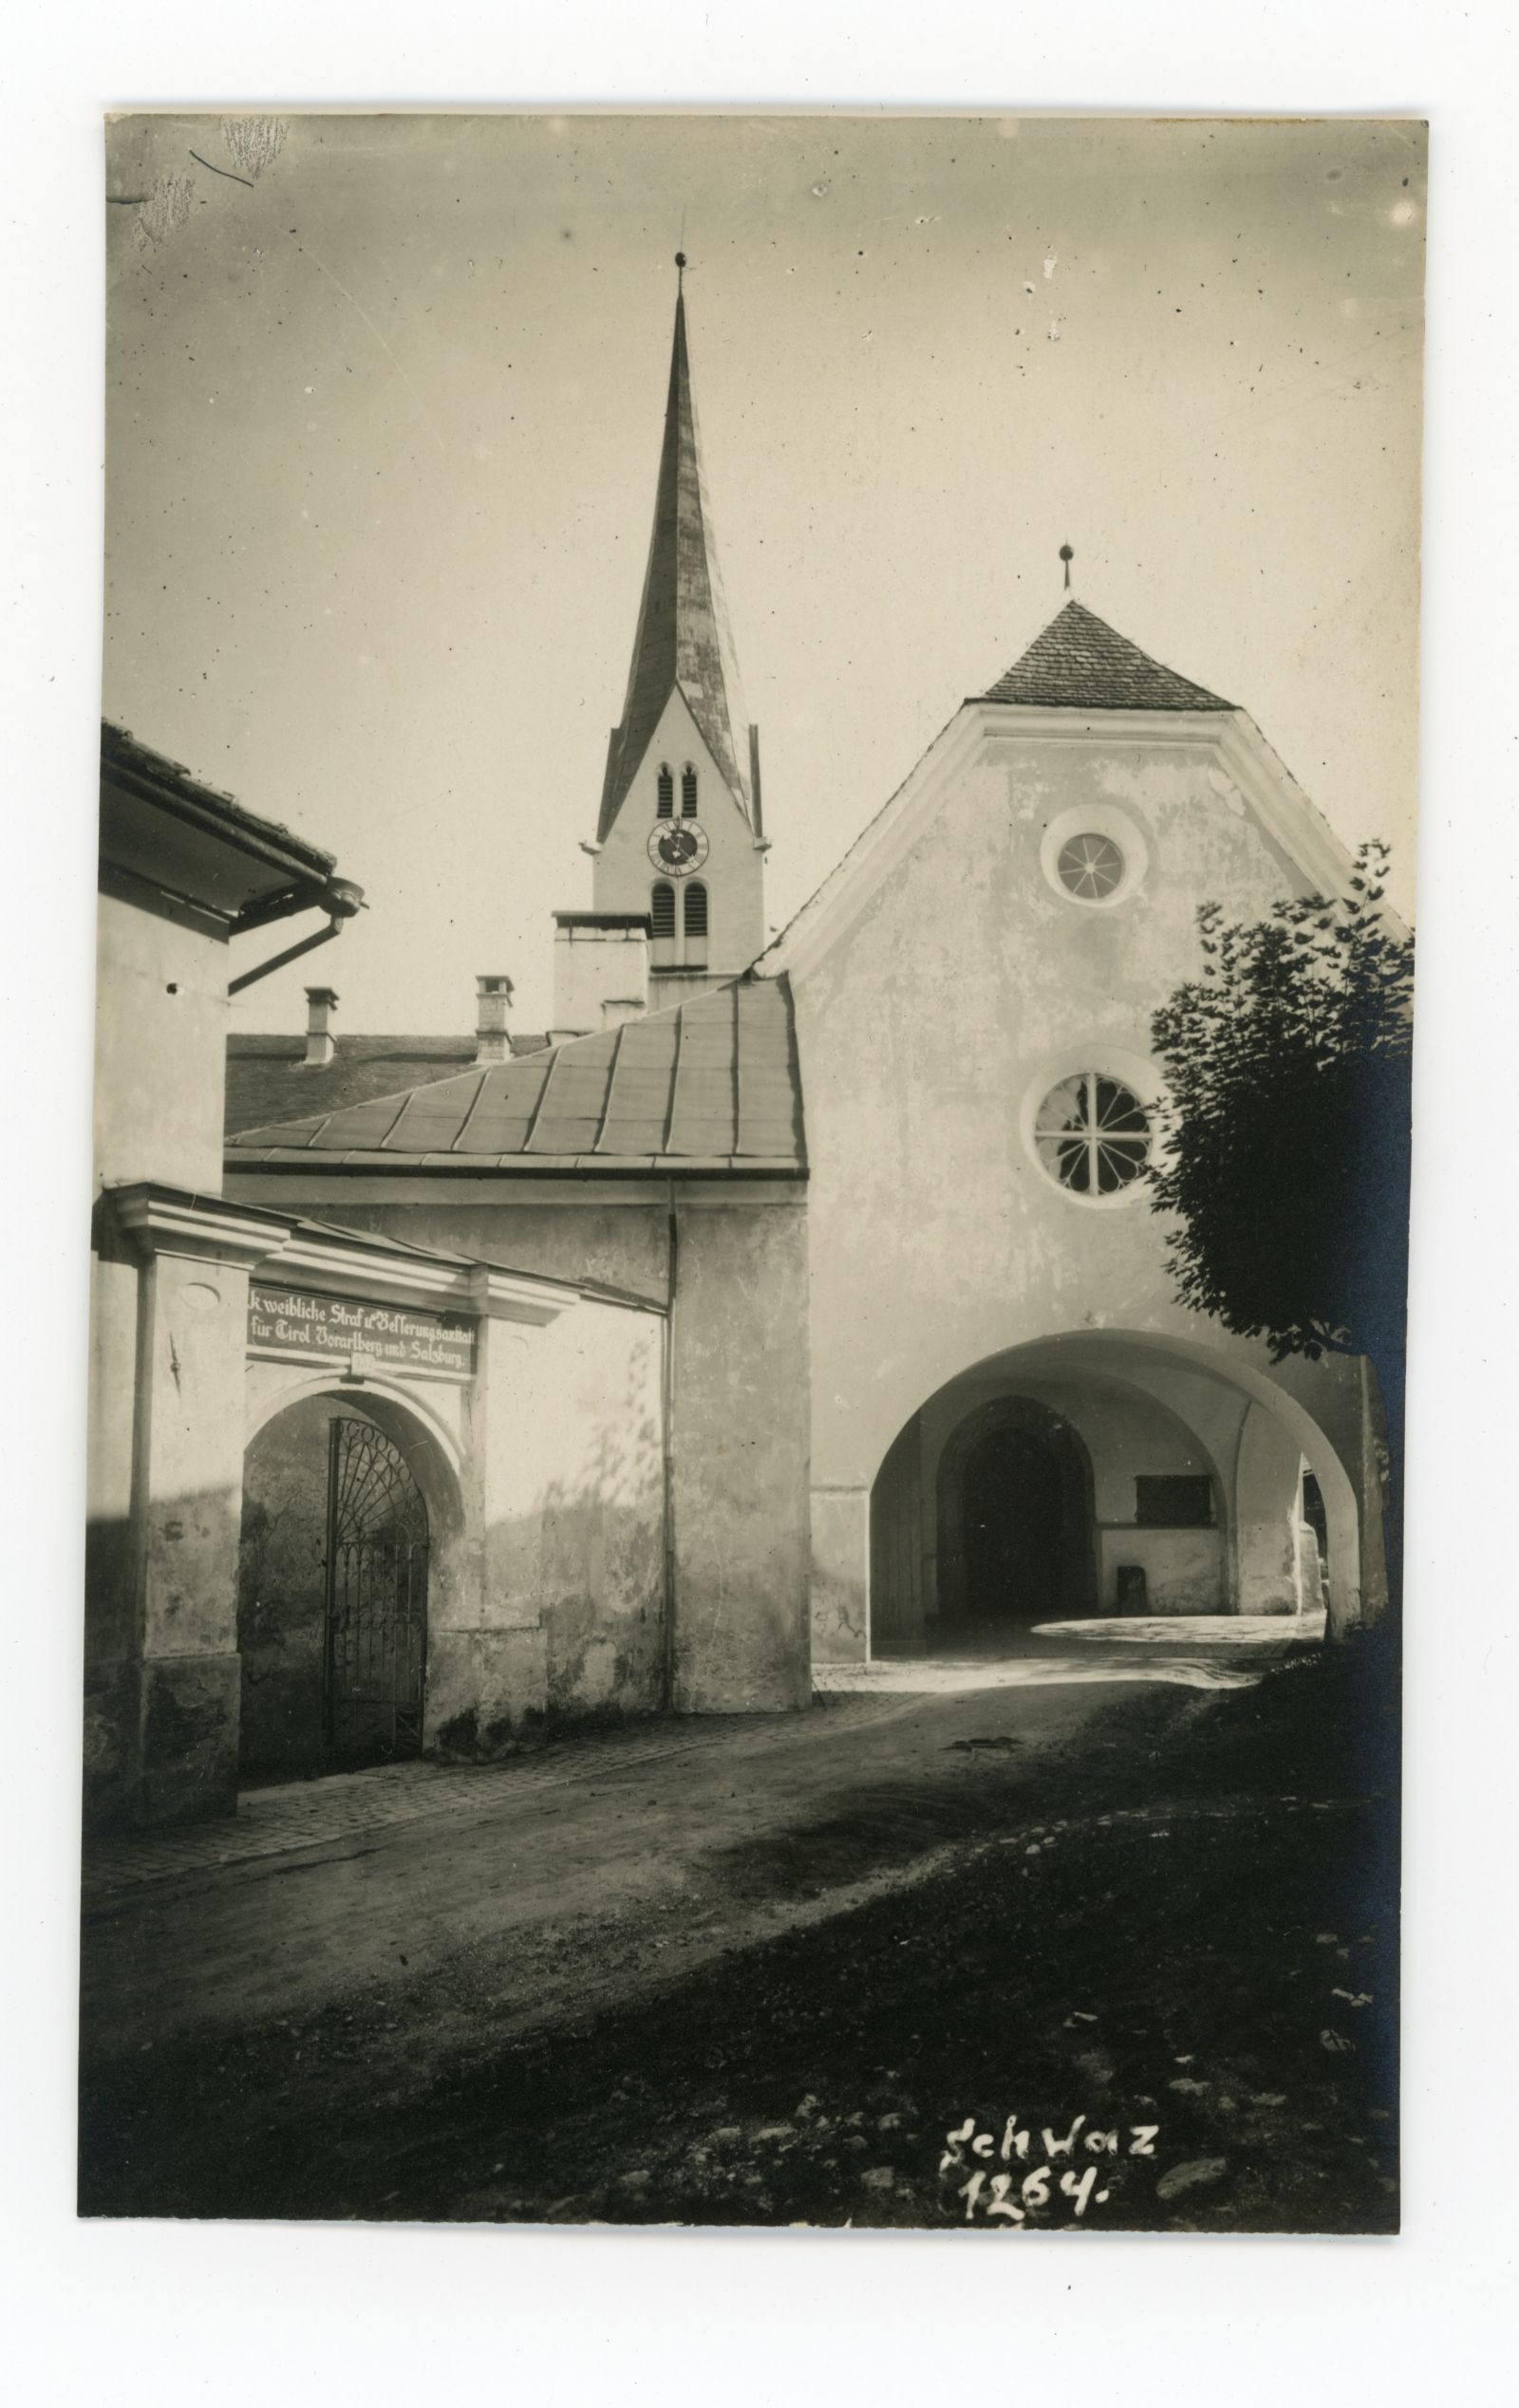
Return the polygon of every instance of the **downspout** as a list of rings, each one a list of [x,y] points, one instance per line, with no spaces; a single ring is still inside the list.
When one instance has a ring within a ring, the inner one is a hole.
[[[335,938],[341,933],[342,921],[334,916],[327,927],[298,942],[272,958],[229,980],[227,991],[229,997],[238,994],[248,987]]]
[[[229,980],[227,993],[230,998],[340,935],[343,924],[367,907],[362,888],[349,880],[331,878],[320,895],[310,899],[329,915],[329,926],[301,940],[271,959]]]
[[[673,1424],[673,1364],[674,1320],[678,1270],[678,1225],[672,1179],[666,1180],[667,1212],[666,1306],[662,1361],[663,1520],[664,1552],[661,1688],[661,1704],[666,1713],[674,1708],[676,1651],[676,1585],[672,1437]]]

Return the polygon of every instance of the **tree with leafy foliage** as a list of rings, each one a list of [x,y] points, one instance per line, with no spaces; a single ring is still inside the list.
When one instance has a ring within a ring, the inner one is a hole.
[[[1390,1568],[1396,1561],[1400,1519],[1414,941],[1382,911],[1388,848],[1374,842],[1361,847],[1345,895],[1284,901],[1256,924],[1226,924],[1220,905],[1205,905],[1197,913],[1205,967],[1153,1018],[1153,1045],[1168,1073],[1162,1148],[1153,1178],[1154,1208],[1177,1219],[1166,1241],[1179,1297],[1238,1335],[1266,1338],[1274,1360],[1336,1353],[1366,1355],[1377,1374],[1388,1428]]]

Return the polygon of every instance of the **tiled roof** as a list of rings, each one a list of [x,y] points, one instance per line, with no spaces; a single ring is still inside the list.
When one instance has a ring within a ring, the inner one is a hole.
[[[1075,600],[1067,604],[1008,671],[979,700],[1056,708],[1110,710],[1228,711],[1236,707],[1155,662]]]
[[[406,1084],[442,1075],[446,1069],[473,1066],[477,1048],[474,1035],[344,1035],[338,1037],[335,1057],[326,1065],[306,1067],[304,1036],[234,1032],[228,1039],[225,1090],[225,1129],[231,1134],[317,1108],[329,1112],[388,1093]],[[541,1051],[549,1042],[545,1034],[514,1034],[511,1040],[514,1055]]]
[[[109,721],[102,723],[99,833],[101,877],[114,893],[124,891],[141,905],[150,893],[209,912],[232,937],[315,907],[336,919],[349,917],[362,904],[362,892],[350,880],[334,878],[334,857],[272,820],[261,818]]]
[[[229,1170],[272,1167],[594,1173],[636,1176],[651,1172],[799,1175],[805,1167],[800,1091],[789,987],[785,980],[743,978],[661,1013],[528,1056],[228,1137]]]

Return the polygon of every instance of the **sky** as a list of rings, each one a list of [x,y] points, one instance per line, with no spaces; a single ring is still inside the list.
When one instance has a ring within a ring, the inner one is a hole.
[[[553,909],[585,905],[607,738],[623,699],[650,525],[680,247],[708,491],[748,709],[762,732],[770,922],[789,920],[966,697],[985,689],[1060,607],[1063,542],[1080,598],[1146,650],[1247,710],[1348,847],[1375,833],[1395,846],[1394,901],[1412,911],[1425,137],[1414,121],[720,116],[296,116],[241,129],[211,115],[121,118],[109,131],[105,714],[208,781],[330,850],[370,905],[336,945],[237,999],[235,1027],[298,1029],[309,978],[339,989],[338,1033],[467,1030],[478,971],[511,975],[518,1027],[547,1024]]]

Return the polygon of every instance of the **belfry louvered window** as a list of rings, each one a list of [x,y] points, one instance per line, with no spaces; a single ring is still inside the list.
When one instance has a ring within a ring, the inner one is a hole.
[[[674,787],[673,775],[668,765],[663,765],[659,768],[657,782],[657,816],[662,819],[673,817],[674,796]]]
[[[704,961],[708,924],[708,894],[704,884],[695,881],[686,886],[684,892],[684,922],[687,961],[700,960]]]
[[[682,815],[688,818],[696,817],[698,809],[698,789],[697,771],[689,763],[684,766],[682,775]]]
[[[652,936],[655,941],[674,939],[675,931],[675,900],[673,887],[666,882],[655,883],[651,892],[650,910]]]

